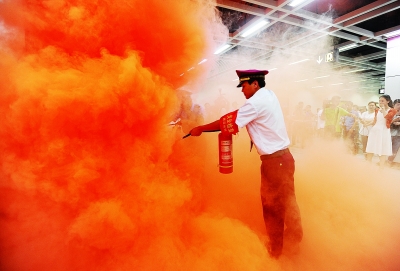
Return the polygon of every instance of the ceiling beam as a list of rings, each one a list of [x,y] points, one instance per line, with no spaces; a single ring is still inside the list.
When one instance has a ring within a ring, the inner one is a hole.
[[[379,31],[374,33],[375,36],[384,36],[389,33],[395,31],[400,30],[400,25],[396,25],[398,26],[393,27],[383,30]]]
[[[217,0],[217,6],[218,6],[229,9],[235,10],[240,12],[244,12],[252,15],[259,16],[263,16],[265,13],[265,11],[266,10],[255,7],[240,3],[229,0]]]
[[[384,6],[398,1],[396,0],[389,0],[391,1],[385,0],[379,0],[353,11],[339,17],[334,20],[334,23],[337,24],[342,23],[351,19],[355,18],[364,14],[372,11]]]
[[[384,14],[395,10],[400,8],[400,1],[396,1],[396,2],[390,4],[374,10],[370,12],[364,14],[355,18],[348,20],[342,24],[344,25],[342,26],[349,26],[357,24],[365,21],[379,16]]]

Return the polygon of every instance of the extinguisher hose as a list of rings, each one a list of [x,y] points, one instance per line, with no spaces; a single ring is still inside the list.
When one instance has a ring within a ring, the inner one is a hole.
[[[202,131],[205,132],[218,132],[221,130],[209,130],[207,131]],[[184,139],[192,135],[190,133],[184,136],[183,137],[182,139]]]

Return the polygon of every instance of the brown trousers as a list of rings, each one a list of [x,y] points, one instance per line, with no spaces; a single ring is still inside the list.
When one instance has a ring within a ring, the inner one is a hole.
[[[294,179],[295,163],[291,153],[287,152],[280,156],[262,160],[261,171],[261,197],[263,209],[263,213],[267,234],[269,238],[268,250],[271,256],[278,257],[282,253],[283,245],[283,241],[290,243],[297,243],[302,240],[303,234],[300,212],[296,200],[294,184]]]

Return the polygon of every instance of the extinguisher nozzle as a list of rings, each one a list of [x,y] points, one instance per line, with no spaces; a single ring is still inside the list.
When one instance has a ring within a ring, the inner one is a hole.
[[[190,133],[184,136],[183,137],[182,139],[184,139],[190,136],[191,134]]]

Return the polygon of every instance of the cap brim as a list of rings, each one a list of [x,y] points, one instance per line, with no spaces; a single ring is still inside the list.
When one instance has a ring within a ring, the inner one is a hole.
[[[238,85],[237,84],[238,89],[240,87],[242,87],[242,84],[245,82],[250,81],[248,80],[244,80],[244,81],[240,81]]]

